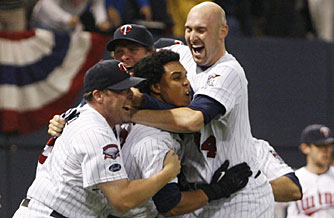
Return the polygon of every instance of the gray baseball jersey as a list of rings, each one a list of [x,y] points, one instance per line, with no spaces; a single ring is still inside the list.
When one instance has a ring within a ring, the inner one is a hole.
[[[181,159],[182,156],[182,152],[180,144],[180,140],[177,134],[174,134],[151,127],[138,124],[123,126],[123,130],[126,129],[128,133],[126,140],[122,148],[123,159],[125,168],[129,178],[131,180],[148,178],[160,172],[163,167],[164,158],[167,152],[172,149],[178,154]],[[118,214],[119,217],[141,217],[143,218],[156,217],[158,213],[152,200],[151,200],[138,207],[133,209],[124,215]],[[175,178],[172,182],[177,182]],[[122,132],[121,128],[120,132]]]
[[[231,218],[244,218],[261,217],[266,218],[273,217],[273,210],[274,200],[271,187],[266,177],[262,174],[258,174],[260,167],[257,158],[256,139],[252,138],[248,112],[248,101],[247,80],[244,71],[238,62],[231,54],[227,53],[209,68],[201,68],[196,65],[187,46],[177,45],[171,46],[171,50],[180,53],[180,60],[182,64],[188,72],[187,76],[194,91],[194,98],[197,95],[206,95],[216,100],[226,107],[226,114],[213,120],[202,128],[199,133],[195,134],[193,138],[195,145],[192,143],[185,147],[185,171],[186,178],[192,182],[204,182],[209,183],[216,169],[226,160],[230,160],[230,165],[232,166],[242,162],[247,162],[253,171],[253,175],[250,179],[248,184],[245,188],[234,194],[230,198],[213,201],[204,207],[196,211],[191,215],[185,216]]]
[[[330,167],[326,173],[319,175],[312,173],[305,168],[307,167],[302,167],[295,172],[299,179],[300,183],[303,188],[303,199],[293,202],[289,202],[288,210],[288,214],[287,218],[334,218],[334,168]]]
[[[30,212],[23,216],[19,216],[21,207],[25,211],[28,209],[21,206],[16,217],[37,217],[43,210],[48,212],[45,208],[52,209],[67,217],[96,217],[100,216],[105,217],[112,212],[111,208],[103,194],[97,187],[97,184],[128,178],[124,168],[119,143],[110,127],[103,116],[87,104],[76,119],[71,120],[66,126],[62,134],[56,141],[54,148],[42,167],[40,167],[35,179],[29,189],[27,194],[27,198],[33,199],[34,202],[38,202],[39,206],[35,207],[29,206]]]

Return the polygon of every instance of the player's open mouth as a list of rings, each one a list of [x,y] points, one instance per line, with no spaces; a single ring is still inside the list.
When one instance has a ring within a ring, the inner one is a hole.
[[[202,51],[204,48],[204,46],[192,46],[192,50],[195,55],[199,55]]]
[[[186,91],[185,95],[186,93],[186,96],[190,96],[190,91]]]

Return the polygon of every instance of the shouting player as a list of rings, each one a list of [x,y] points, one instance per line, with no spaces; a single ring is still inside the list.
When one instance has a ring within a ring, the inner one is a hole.
[[[169,110],[141,110],[135,111],[132,118],[132,122],[148,125],[169,131],[186,133],[193,132],[198,132],[194,138],[193,147],[186,146],[187,159],[185,174],[186,178],[195,183],[209,183],[216,169],[227,159],[234,165],[241,162],[247,162],[251,167],[254,176],[250,177],[248,185],[243,189],[228,198],[210,202],[209,204],[189,215],[196,217],[251,217],[264,218],[273,217],[273,207],[274,199],[272,191],[267,179],[261,172],[259,163],[257,159],[257,153],[256,144],[260,142],[252,137],[248,114],[248,104],[247,81],[244,71],[235,58],[225,50],[225,41],[228,31],[224,10],[216,4],[211,2],[204,2],[193,7],[187,17],[185,37],[188,47],[177,45],[170,48],[180,54],[182,64],[187,70],[190,83],[194,91],[194,99],[188,107],[181,107]]]

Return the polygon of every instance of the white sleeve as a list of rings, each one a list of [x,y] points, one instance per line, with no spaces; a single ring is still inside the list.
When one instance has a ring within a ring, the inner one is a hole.
[[[258,158],[260,169],[268,179],[270,181],[275,179],[288,173],[294,172],[294,170],[284,162],[284,161],[275,150],[272,146],[270,146],[268,142],[262,140],[258,140],[259,142],[257,146],[256,146],[258,157]]]
[[[224,106],[226,110],[226,115],[233,109],[236,102],[237,97],[242,94],[242,86],[241,79],[238,74],[234,69],[227,66],[220,66],[215,72],[214,74],[211,74],[207,80],[206,84],[198,90],[195,94],[196,95],[200,94],[208,96],[214,99],[219,102]]]
[[[163,168],[163,164],[165,156],[170,149],[173,149],[173,145],[174,141],[172,140],[170,136],[164,137],[157,135],[146,137],[145,136],[145,140],[139,141],[136,147],[134,154],[134,158],[139,168],[142,169],[142,179],[148,178],[160,172]],[[172,181],[176,181],[175,179]]]
[[[84,188],[99,184],[100,183],[123,179],[127,178],[118,141],[112,133],[103,129],[89,129],[75,138],[72,143],[76,144],[74,147],[76,152],[80,158],[83,176],[83,184]]]
[[[103,22],[108,20],[107,15],[106,8],[104,2],[104,0],[93,0],[91,8],[93,14],[97,25]]]

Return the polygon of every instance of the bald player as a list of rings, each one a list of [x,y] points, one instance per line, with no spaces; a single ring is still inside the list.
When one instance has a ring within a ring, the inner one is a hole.
[[[132,118],[133,122],[152,126],[169,131],[186,133],[197,132],[194,137],[195,146],[186,150],[188,163],[184,163],[186,167],[185,172],[186,178],[195,183],[209,183],[215,169],[227,159],[234,165],[241,162],[247,162],[255,175],[250,178],[247,186],[227,199],[213,201],[204,207],[187,216],[190,217],[261,217],[265,218],[273,217],[273,207],[274,199],[272,190],[266,177],[261,173],[257,155],[256,144],[258,140],[252,137],[248,113],[248,104],[247,81],[244,71],[235,58],[225,50],[225,41],[228,31],[224,10],[216,4],[211,2],[204,2],[193,7],[187,17],[185,37],[188,47],[176,45],[172,50],[177,51],[181,57],[181,62],[188,72],[188,78],[194,91],[194,99],[189,106],[168,110],[141,110],[135,111]]]
[[[140,205],[147,201],[180,172],[180,161],[174,151],[169,151],[165,157],[159,172],[146,179],[129,181],[123,165],[119,142],[113,132],[115,126],[129,119],[129,112],[126,108],[133,95],[130,87],[139,84],[144,79],[130,76],[120,62],[112,60],[97,63],[86,72],[84,82],[84,99],[88,102],[82,108],[79,114],[68,122],[62,135],[57,139],[53,150],[51,154],[37,173],[35,178],[19,208],[14,215],[15,218],[26,217],[106,217],[116,211],[124,213],[130,209]]]

